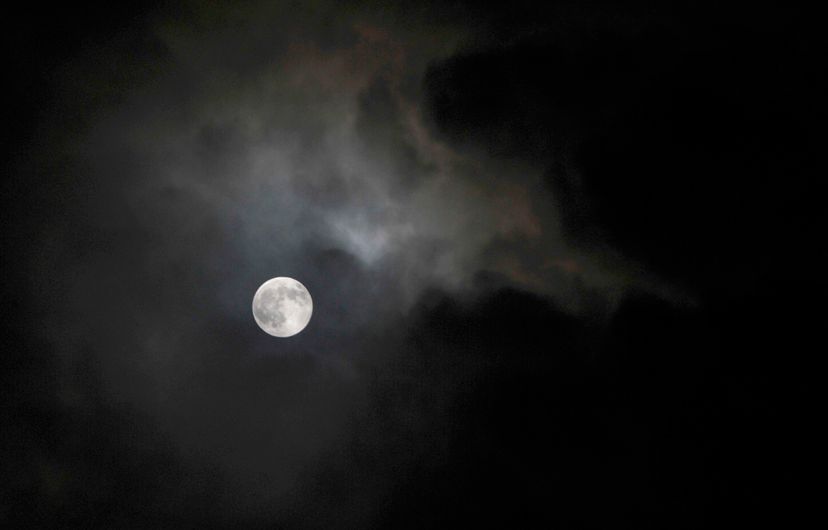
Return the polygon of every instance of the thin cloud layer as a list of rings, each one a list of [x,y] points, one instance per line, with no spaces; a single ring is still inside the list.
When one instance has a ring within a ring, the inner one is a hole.
[[[256,2],[133,9],[66,27],[66,50],[18,35],[16,43],[40,42],[15,87],[25,131],[11,141],[10,180],[5,184],[8,306],[20,308],[3,325],[14,345],[1,373],[10,398],[2,411],[5,489],[0,504],[0,520],[45,526],[365,528],[484,527],[701,528],[713,521],[781,521],[806,490],[791,483],[786,457],[807,469],[812,371],[806,345],[819,339],[813,299],[825,263],[818,242],[818,118],[822,111],[814,39],[788,10],[737,12],[717,6],[714,26],[703,7],[562,3],[540,6],[520,1],[489,9],[463,2],[408,5]],[[250,312],[253,293],[262,282],[274,276],[294,276],[312,292],[315,312],[306,330],[291,339],[277,340],[259,331]]]
[[[72,366],[88,354],[99,364],[103,400],[126,403],[154,419],[176,448],[195,464],[212,461],[246,492],[244,500],[231,495],[226,501],[257,511],[291,492],[303,469],[343,436],[344,420],[365,405],[364,367],[384,363],[400,345],[406,324],[407,313],[428,289],[471,290],[482,271],[577,300],[576,274],[527,273],[525,261],[541,251],[542,270],[554,270],[566,254],[554,217],[537,210],[552,204],[542,193],[542,168],[459,152],[435,137],[424,116],[421,79],[427,66],[460,46],[460,39],[431,34],[423,27],[399,31],[393,22],[365,22],[358,12],[333,19],[310,11],[271,13],[268,7],[204,13],[150,25],[152,70],[142,71],[143,54],[115,56],[116,72],[105,70],[98,53],[83,55],[63,73],[81,100],[98,96],[86,90],[111,83],[110,92],[69,144],[68,168],[86,192],[63,208],[69,222],[48,226],[36,242],[33,276],[39,310],[47,311],[43,338],[65,365]],[[260,283],[273,276],[296,276],[310,289],[317,306],[309,328],[293,342],[274,342],[256,329],[250,311],[251,296]],[[63,381],[62,398],[71,400],[78,382]],[[119,70],[139,72],[130,80],[119,80]],[[46,296],[54,288],[60,304]]]

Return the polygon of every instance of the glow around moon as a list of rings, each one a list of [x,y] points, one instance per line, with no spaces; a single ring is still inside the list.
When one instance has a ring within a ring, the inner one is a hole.
[[[267,281],[259,287],[254,296],[252,306],[254,318],[261,329],[272,336],[279,337],[289,337],[297,334],[305,328],[310,321],[313,309],[313,303],[309,292],[302,283],[291,278],[285,277],[276,277]]]

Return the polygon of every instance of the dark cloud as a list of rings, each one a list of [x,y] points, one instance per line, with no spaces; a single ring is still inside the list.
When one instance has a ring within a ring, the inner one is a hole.
[[[672,525],[691,528],[728,521],[779,522],[802,515],[788,513],[788,506],[809,506],[808,483],[786,481],[785,475],[802,477],[787,464],[801,448],[813,455],[810,391],[783,383],[790,377],[807,377],[801,362],[811,363],[804,352],[781,375],[766,364],[777,364],[785,348],[801,342],[789,338],[805,332],[813,339],[817,329],[800,321],[801,314],[782,321],[772,311],[789,296],[772,294],[744,313],[720,315],[680,308],[646,294],[629,295],[608,322],[577,320],[535,296],[506,287],[461,302],[443,293],[430,293],[420,305],[404,344],[374,376],[369,390],[374,406],[355,422],[355,438],[333,453],[298,496],[296,517],[285,522],[301,528],[359,525],[408,528],[439,527],[469,523],[486,528],[532,524],[606,528]],[[768,327],[765,335],[751,337],[744,328],[759,323]]]
[[[3,202],[4,344],[0,438],[4,459],[0,521],[12,527],[421,528],[425,527],[700,528],[719,524],[795,526],[817,505],[807,483],[816,449],[815,364],[825,257],[820,245],[821,116],[821,43],[810,18],[790,7],[740,9],[702,4],[518,3],[485,8],[468,2],[403,4],[250,2],[235,5],[112,6],[79,23],[68,8],[48,19],[25,12],[6,36],[11,54],[9,159],[4,164]],[[250,312],[251,297],[262,281],[275,276],[297,277],[314,296],[314,317],[303,334],[276,341],[258,330]]]
[[[816,36],[791,31],[796,10],[783,10],[773,17],[760,9],[750,17],[726,11],[714,26],[700,13],[667,9],[647,26],[603,25],[597,17],[590,33],[577,36],[538,31],[504,44],[496,40],[483,48],[434,64],[426,76],[429,106],[436,127],[459,144],[477,143],[503,156],[529,157],[543,162],[569,236],[586,246],[607,244],[677,282],[699,289],[740,288],[736,275],[750,282],[792,262],[813,263],[813,217],[819,209],[814,200],[819,170],[817,93],[823,88],[814,76]],[[754,275],[742,273],[746,268],[758,269]]]

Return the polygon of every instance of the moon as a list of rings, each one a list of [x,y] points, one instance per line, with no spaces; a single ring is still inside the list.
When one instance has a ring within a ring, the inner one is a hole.
[[[252,310],[255,321],[261,329],[270,335],[277,337],[289,337],[297,334],[305,328],[310,321],[313,309],[313,303],[309,292],[305,286],[297,280],[287,277],[276,277],[267,281],[260,286],[253,297]]]

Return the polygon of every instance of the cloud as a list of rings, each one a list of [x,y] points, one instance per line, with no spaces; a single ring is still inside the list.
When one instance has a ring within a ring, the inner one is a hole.
[[[261,10],[203,8],[181,19],[155,19],[142,42],[151,52],[113,49],[81,55],[63,71],[64,106],[84,115],[71,138],[55,147],[63,152],[60,171],[73,190],[73,198],[59,201],[60,222],[45,220],[27,255],[34,305],[43,316],[40,336],[59,363],[60,388],[55,406],[67,406],[87,385],[63,375],[88,355],[97,362],[91,370],[100,374],[101,404],[120,404],[150,419],[170,442],[185,468],[215,464],[232,487],[216,503],[232,513],[263,513],[283,505],[302,473],[350,431],[347,419],[368,406],[365,374],[392,358],[410,324],[408,316],[425,292],[438,287],[458,294],[473,288],[478,272],[491,270],[521,284],[520,262],[528,248],[494,245],[495,240],[557,240],[555,224],[535,216],[536,199],[513,179],[542,186],[538,169],[462,154],[437,139],[423,120],[420,80],[428,62],[449,52],[455,44],[435,41],[427,28],[399,31],[392,22],[368,22],[346,11],[334,20],[311,11],[292,14],[265,5]],[[257,329],[250,313],[251,297],[260,283],[273,276],[296,276],[310,289],[316,305],[313,321],[295,341],[275,342]],[[548,292],[568,290],[572,277],[527,278]],[[119,65],[113,73],[101,58]],[[117,420],[143,429],[127,417]]]
[[[777,15],[758,8],[744,23],[710,28],[698,13],[679,7],[655,10],[646,17],[629,9],[627,22],[608,25],[588,7],[579,7],[541,30],[518,32],[506,42],[492,36],[483,45],[432,64],[425,77],[428,108],[437,129],[456,146],[482,146],[486,151],[533,160],[547,168],[547,177],[567,240],[587,253],[597,253],[652,287],[662,281],[696,295],[722,289],[750,289],[754,276],[742,284],[739,279],[747,268],[760,268],[764,275],[787,265],[788,256],[798,255],[802,261],[814,261],[810,243],[816,236],[799,213],[817,211],[813,200],[819,164],[811,140],[818,128],[811,113],[799,104],[814,99],[816,85],[806,78],[814,47],[798,48],[796,36],[778,29],[795,11]],[[560,34],[558,25],[588,25],[588,31]],[[630,271],[624,259],[638,263]]]
[[[45,520],[98,521],[107,526],[199,524],[304,527],[414,527],[469,523],[530,527],[530,519],[557,526],[638,527],[660,521],[704,527],[711,513],[762,519],[761,509],[789,478],[779,461],[765,478],[749,464],[775,452],[796,453],[786,431],[807,440],[808,390],[806,343],[817,340],[810,289],[823,270],[817,238],[813,120],[819,85],[809,83],[808,53],[798,57],[796,39],[769,39],[772,18],[752,15],[731,41],[682,7],[660,10],[560,3],[539,9],[520,2],[490,11],[466,4],[345,7],[324,2],[301,6],[278,3],[192,4],[139,17],[121,34],[93,32],[90,43],[54,55],[35,135],[15,156],[10,230],[16,264],[5,286],[21,304],[16,320],[3,323],[19,347],[2,368],[16,401],[3,417],[4,445],[14,448],[12,495],[3,497],[3,517],[39,512]],[[249,311],[252,295],[264,279],[292,275],[310,288],[316,311],[305,333],[278,342],[259,331]]]

